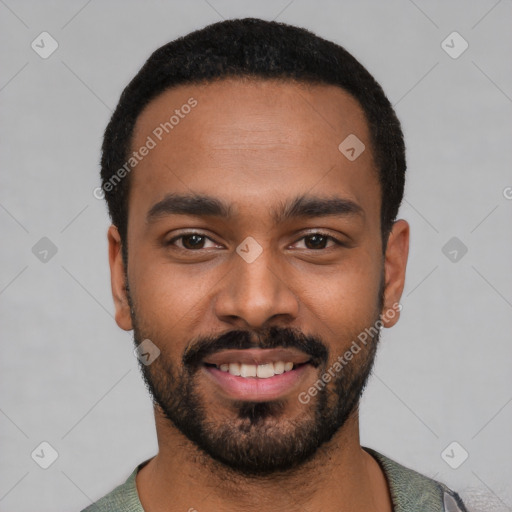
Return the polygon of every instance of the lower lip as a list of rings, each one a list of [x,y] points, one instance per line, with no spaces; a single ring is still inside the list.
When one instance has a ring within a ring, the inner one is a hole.
[[[208,367],[204,366],[203,369],[210,378],[221,387],[223,392],[232,399],[254,401],[265,401],[278,399],[288,394],[296,389],[304,377],[311,368],[311,364],[303,364],[295,369],[267,378],[248,377],[248,378],[233,375],[214,367]]]

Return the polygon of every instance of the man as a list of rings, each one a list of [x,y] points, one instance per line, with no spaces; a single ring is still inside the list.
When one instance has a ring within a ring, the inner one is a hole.
[[[113,223],[108,232],[111,279],[118,326],[133,331],[143,377],[153,398],[159,453],[138,466],[125,482],[86,511],[219,511],[428,512],[466,510],[458,495],[443,485],[403,466],[359,442],[358,403],[373,366],[381,327],[391,327],[398,321],[408,252],[409,225],[396,217],[402,199],[406,167],[402,129],[389,102],[372,76],[346,50],[305,30],[279,23],[246,18],[214,24],[156,50],[124,91],[105,133],[102,158],[102,187]]]

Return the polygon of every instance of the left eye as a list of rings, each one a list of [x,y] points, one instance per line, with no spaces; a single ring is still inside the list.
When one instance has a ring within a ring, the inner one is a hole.
[[[298,240],[310,240],[312,247],[305,247],[308,249],[315,250],[322,249],[326,249],[325,245],[330,239],[336,246],[341,244],[333,237],[323,233],[318,232],[316,233],[309,234]]]

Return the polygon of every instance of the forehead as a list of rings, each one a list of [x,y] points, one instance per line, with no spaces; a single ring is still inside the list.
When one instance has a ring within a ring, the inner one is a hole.
[[[266,211],[266,198],[279,197],[287,190],[293,195],[313,191],[318,195],[331,195],[336,190],[355,203],[365,203],[364,195],[375,191],[378,181],[372,155],[369,130],[364,113],[358,102],[347,92],[335,86],[255,79],[224,79],[212,83],[183,85],[166,91],[149,103],[137,120],[132,141],[132,150],[138,152],[143,146],[152,147],[136,165],[130,176],[130,206],[148,209],[167,194],[175,192],[212,195],[240,203],[257,203]],[[339,149],[341,142],[355,136],[366,147],[356,160],[350,161]]]

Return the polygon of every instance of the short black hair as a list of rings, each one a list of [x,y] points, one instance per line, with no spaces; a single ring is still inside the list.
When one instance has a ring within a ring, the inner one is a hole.
[[[129,160],[134,126],[144,107],[161,93],[178,85],[208,83],[224,78],[241,77],[288,80],[302,83],[335,85],[350,93],[359,103],[365,114],[370,133],[373,158],[378,170],[382,201],[381,214],[381,230],[384,249],[403,197],[406,165],[404,141],[400,123],[382,88],[368,71],[349,53],[342,47],[318,36],[306,29],[278,22],[251,18],[228,20],[212,24],[166,44],[155,51],[123,91],[117,106],[105,131],[102,147],[101,168],[102,188],[112,222],[119,230],[125,263],[127,259],[127,232],[129,177],[125,170]],[[125,173],[119,173],[124,167]]]

